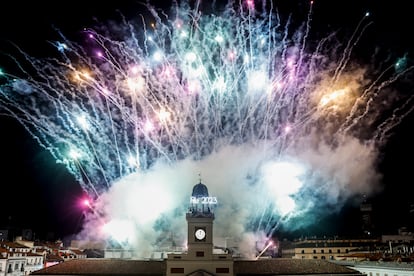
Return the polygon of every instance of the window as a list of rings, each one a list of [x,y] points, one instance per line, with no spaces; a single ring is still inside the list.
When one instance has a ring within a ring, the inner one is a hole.
[[[324,249],[321,249],[321,253],[324,253]]]
[[[341,252],[340,249],[337,249],[337,253],[340,253]]]
[[[216,273],[229,273],[229,268],[216,268]]]
[[[204,257],[204,251],[197,251],[196,253],[196,257]]]
[[[314,248],[313,253],[316,253],[316,249],[315,250]]]
[[[332,249],[329,249],[329,253],[332,253]]]
[[[301,250],[301,253],[304,254],[305,254],[305,250]]]
[[[184,268],[171,268],[170,271],[172,273],[184,273]]]

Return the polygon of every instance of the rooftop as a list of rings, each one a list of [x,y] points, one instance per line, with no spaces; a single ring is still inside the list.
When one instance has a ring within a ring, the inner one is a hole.
[[[75,259],[66,261],[60,264],[56,265],[33,272],[32,275],[148,275],[166,275],[166,261],[125,260],[117,259]],[[334,274],[339,275],[361,275],[359,272],[341,265],[322,260],[312,260],[282,259],[241,260],[234,261],[234,275],[311,275],[315,274],[320,275],[330,275]]]

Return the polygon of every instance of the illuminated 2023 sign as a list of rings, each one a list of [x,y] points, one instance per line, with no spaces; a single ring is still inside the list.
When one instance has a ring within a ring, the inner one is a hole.
[[[196,197],[192,196],[191,198],[190,196],[190,203],[193,204],[217,204],[218,202],[216,197]]]

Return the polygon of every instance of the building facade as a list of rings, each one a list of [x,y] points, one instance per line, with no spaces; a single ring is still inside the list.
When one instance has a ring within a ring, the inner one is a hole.
[[[252,259],[235,258],[232,254],[221,251],[216,254],[213,240],[214,217],[214,207],[217,202],[217,198],[209,196],[207,187],[200,182],[193,187],[189,207],[186,213],[187,229],[187,250],[183,252],[171,252],[167,254],[167,258],[160,258],[156,260],[118,259],[107,258],[97,259],[73,259],[33,272],[32,275],[87,275],[91,276],[102,275],[110,275],[137,276],[141,275],[150,276],[210,276],[214,275],[221,276],[240,276],[281,275],[285,276],[294,275],[320,276],[325,275],[348,276],[364,276],[366,275],[354,269],[341,265],[335,264],[326,260],[317,259],[270,258],[262,259],[258,258]]]
[[[17,276],[28,275],[32,272],[43,268],[44,262],[43,256],[32,251],[32,249],[24,245],[14,242],[10,242],[4,241],[0,243],[0,276],[4,275],[11,276]]]
[[[314,259],[331,260],[335,260],[344,256],[354,251],[359,251],[357,252],[365,251],[369,252],[371,250],[379,243],[379,239],[305,239],[307,240],[298,241],[293,243],[293,247],[287,250],[290,254],[293,252],[292,258],[299,259]]]

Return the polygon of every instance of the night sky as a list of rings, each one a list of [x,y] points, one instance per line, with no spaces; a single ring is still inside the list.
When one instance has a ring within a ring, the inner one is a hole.
[[[0,211],[0,228],[32,229],[41,238],[46,236],[48,232],[54,232],[56,238],[62,238],[79,230],[82,220],[82,209],[79,202],[84,192],[62,165],[56,164],[53,158],[34,141],[16,121],[6,116],[0,116],[0,145],[2,154],[0,168],[0,190],[2,207]],[[28,1],[16,0],[3,2],[0,9],[0,53],[7,53],[11,49],[7,41],[13,41],[32,55],[47,56],[51,47],[47,42],[56,36],[52,27],[56,26],[64,32],[75,37],[83,28],[100,21],[105,22],[107,18],[117,17],[117,8],[129,17],[139,13],[140,3],[133,1],[110,1],[105,4],[101,1],[51,1]],[[398,0],[394,1],[362,1],[354,0],[348,1],[316,0],[312,24],[317,28],[338,30],[345,26],[356,25],[361,15],[368,9],[372,15],[374,23],[372,30],[360,42],[388,49],[394,56],[402,56],[406,54],[411,63],[414,46],[412,40],[413,16],[410,12],[409,1]],[[375,214],[374,223],[381,232],[396,233],[398,227],[409,224],[409,204],[414,201],[411,190],[414,183],[412,161],[414,154],[414,135],[412,130],[414,115],[410,115],[394,131],[394,135],[383,153],[379,167],[383,175],[384,192],[372,199]],[[305,235],[338,233],[339,235],[358,232],[360,215],[357,206],[343,209],[340,214],[324,219],[313,228],[305,230],[301,234]],[[275,3],[282,9],[292,8],[291,2],[297,3],[298,10],[308,3],[304,1],[283,0]],[[10,68],[3,55],[0,59],[3,68]]]

